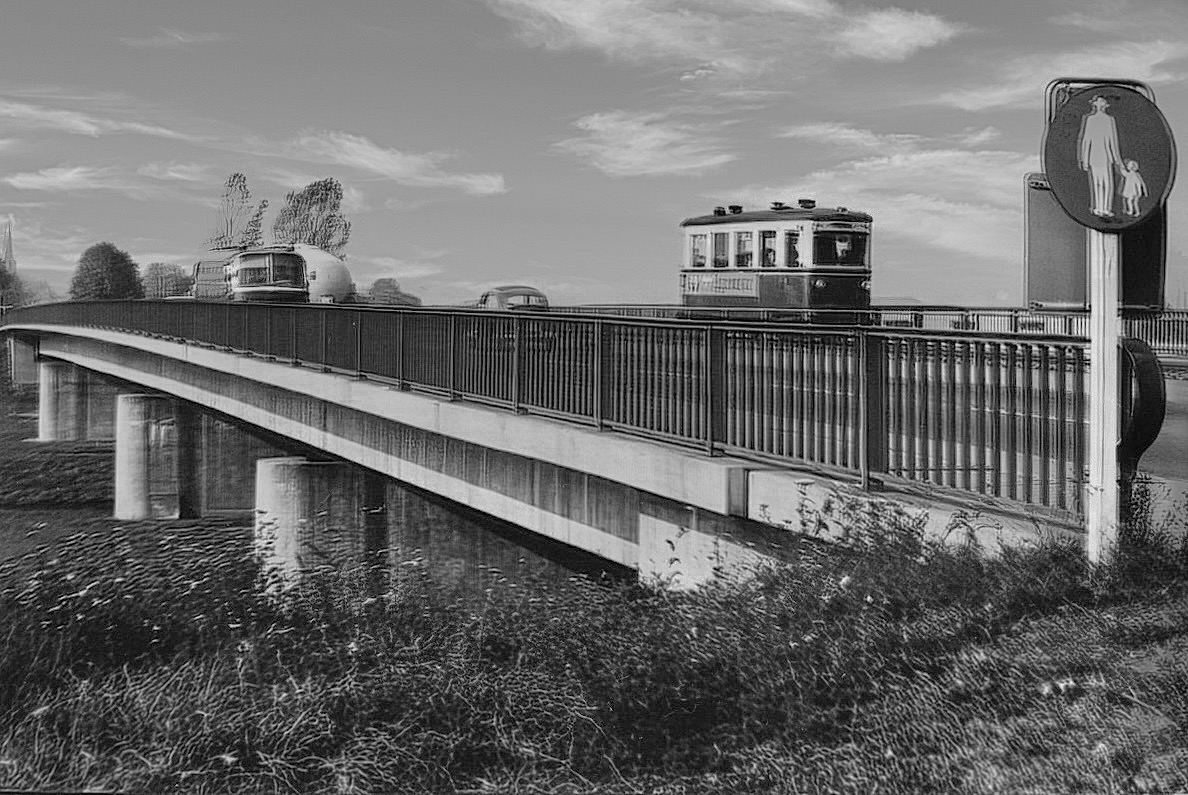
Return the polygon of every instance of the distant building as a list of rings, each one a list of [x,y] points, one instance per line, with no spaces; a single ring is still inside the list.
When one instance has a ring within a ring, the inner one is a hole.
[[[3,254],[0,260],[0,270],[15,275],[17,268],[17,263],[13,253],[12,240],[12,223],[10,219],[6,225],[3,241]]]

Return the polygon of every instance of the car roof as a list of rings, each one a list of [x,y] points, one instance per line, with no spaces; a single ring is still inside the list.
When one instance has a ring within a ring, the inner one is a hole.
[[[525,285],[505,285],[491,288],[491,292],[499,292],[503,293],[516,292],[538,294],[543,295],[539,289]]]

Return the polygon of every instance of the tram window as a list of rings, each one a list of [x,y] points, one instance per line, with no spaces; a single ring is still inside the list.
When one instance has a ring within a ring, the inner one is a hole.
[[[706,266],[707,256],[707,236],[704,234],[696,234],[691,236],[691,267],[698,268],[702,268]]]
[[[718,268],[723,268],[728,267],[729,262],[727,253],[728,235],[724,233],[715,233],[713,236],[713,267]]]
[[[763,267],[774,267],[776,264],[776,232],[771,230],[760,232],[760,242],[761,258],[760,265]]]
[[[798,248],[799,242],[799,232],[791,231],[785,232],[785,262],[787,267],[801,267]]]
[[[736,233],[736,252],[735,263],[736,267],[751,267],[753,255],[752,248],[752,233],[748,231]]]
[[[867,239],[865,235],[849,233],[826,232],[817,235],[814,250],[814,259],[817,264],[823,264],[861,266],[866,265],[866,245]]]

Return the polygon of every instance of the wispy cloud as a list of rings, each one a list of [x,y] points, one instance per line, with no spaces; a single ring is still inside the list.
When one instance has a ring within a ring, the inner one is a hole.
[[[168,28],[158,28],[158,33],[142,37],[120,37],[119,41],[126,45],[141,48],[173,48],[226,41],[230,39],[230,35],[219,33],[194,33]]]
[[[834,122],[816,122],[791,126],[778,133],[777,137],[811,141],[826,144],[838,148],[854,149],[887,154],[898,152],[915,151],[925,147],[948,146],[979,147],[998,138],[1000,134],[995,127],[975,128],[966,128],[956,134],[944,136],[926,136],[908,133],[880,133],[846,124]]]
[[[469,194],[481,196],[505,193],[506,189],[502,175],[491,173],[455,173],[444,170],[441,164],[454,156],[439,152],[412,154],[381,146],[360,135],[336,131],[306,130],[276,147],[257,140],[250,145],[259,154],[271,154],[307,162],[343,165],[408,186],[453,188],[460,189]]]
[[[172,139],[193,140],[191,136],[157,125],[136,121],[128,121],[101,117],[78,111],[50,107],[0,98],[0,117],[18,125],[33,129],[52,129],[72,134],[96,137],[104,134],[119,133],[132,133]]]
[[[899,61],[921,50],[944,43],[960,33],[963,29],[934,14],[891,7],[854,14],[852,9],[832,0],[485,0],[493,10],[516,23],[522,38],[531,45],[560,50],[578,48],[596,50],[613,59],[637,62],[679,62],[685,69],[679,76],[685,81],[717,75],[750,76],[785,73],[788,65],[807,63],[809,53],[833,52],[838,57]]]
[[[1002,64],[975,87],[943,93],[936,99],[936,103],[971,111],[977,111],[1036,104],[1052,75],[1119,75],[1151,84],[1181,82],[1188,79],[1188,73],[1182,65],[1178,69],[1172,64],[1188,56],[1188,41],[1157,40],[1148,42],[1133,41],[1094,45],[1071,51],[1030,55],[1002,60]]]
[[[737,157],[728,151],[708,126],[679,122],[658,113],[634,113],[623,110],[588,115],[577,120],[574,125],[587,134],[559,142],[555,147],[585,160],[607,175],[619,177],[671,174],[697,174],[732,161]]]
[[[842,53],[855,57],[887,61],[903,61],[920,50],[930,48],[947,41],[960,33],[962,28],[934,15],[916,11],[906,11],[896,8],[887,8],[864,13],[845,23],[837,37],[838,45]]]
[[[87,166],[58,166],[34,172],[19,173],[3,179],[10,185],[20,190],[63,191],[109,189],[116,188],[120,183],[113,179],[115,168],[99,168]]]
[[[205,165],[190,163],[171,162],[166,163],[160,162],[147,163],[137,169],[138,174],[158,180],[192,182],[207,182],[214,178],[211,167]]]

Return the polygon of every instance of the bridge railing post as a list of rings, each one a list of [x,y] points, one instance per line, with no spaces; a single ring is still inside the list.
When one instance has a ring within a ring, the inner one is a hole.
[[[604,322],[600,319],[594,319],[593,382],[593,417],[596,427],[601,430],[604,426],[606,394],[606,386],[608,382],[606,375],[606,361],[604,341]]]
[[[886,340],[880,335],[864,329],[858,331],[860,383],[859,422],[859,467],[861,486],[865,491],[881,483],[871,478],[872,473],[881,474],[887,472],[888,462],[887,438],[885,423],[885,382],[887,377]]]
[[[405,311],[401,311],[398,315],[395,349],[396,349],[395,371],[393,374],[401,390],[406,388],[404,362],[405,333],[406,319],[409,313]]]
[[[726,368],[726,333],[723,328],[710,326],[704,329],[706,343],[703,350],[702,373],[702,380],[705,396],[705,437],[704,442],[708,455],[714,455],[716,443],[724,439],[725,433],[727,377]]]
[[[452,313],[448,316],[448,360],[447,387],[450,400],[455,400],[457,397],[456,386],[457,382],[456,375],[457,358],[456,353],[457,346],[456,321],[457,316]]]
[[[513,319],[512,354],[512,406],[514,411],[520,413],[523,397],[523,378],[524,372],[522,351],[523,347],[523,317],[516,315]]]

